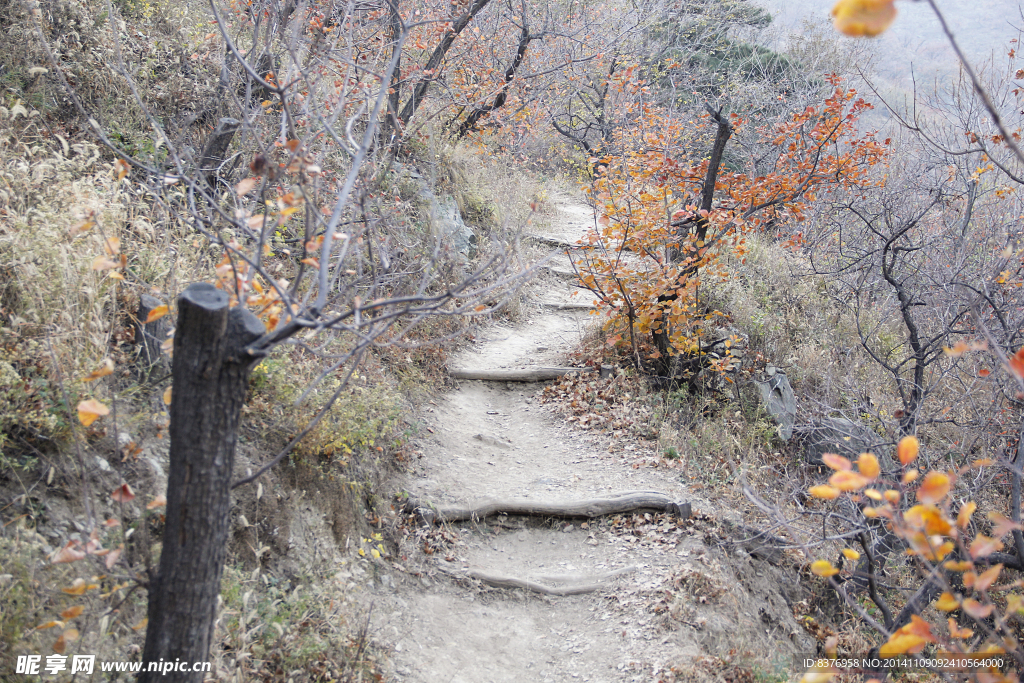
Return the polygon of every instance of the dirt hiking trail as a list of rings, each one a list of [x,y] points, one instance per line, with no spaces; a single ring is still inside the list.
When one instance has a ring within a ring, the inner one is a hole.
[[[570,502],[636,491],[656,492],[693,508],[689,519],[663,512],[623,513],[583,520],[500,515],[460,523],[422,526],[402,545],[397,571],[382,572],[372,608],[373,631],[390,649],[394,680],[429,683],[728,680],[728,666],[719,656],[790,674],[793,653],[814,653],[813,639],[793,619],[793,607],[802,597],[792,559],[782,552],[758,552],[757,546],[742,546],[743,532],[726,539],[721,528],[742,523],[739,511],[721,510],[687,490],[677,471],[649,466],[657,454],[628,445],[609,450],[610,439],[569,426],[539,400],[545,383],[460,381],[459,386],[424,411],[417,447],[423,454],[394,487],[441,509],[497,498],[539,502]],[[450,364],[453,369],[485,370],[563,366],[565,353],[578,344],[593,316],[567,302],[590,303],[587,294],[570,298],[569,279],[554,274],[572,269],[565,255],[548,262],[553,268],[531,284],[526,322],[516,327],[493,324]],[[555,211],[534,232],[544,237],[575,242],[593,222],[591,208],[564,197],[555,199]]]

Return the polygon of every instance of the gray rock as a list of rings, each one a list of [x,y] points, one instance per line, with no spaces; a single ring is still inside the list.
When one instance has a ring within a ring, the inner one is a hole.
[[[779,426],[779,435],[782,440],[787,441],[791,438],[796,420],[796,405],[794,393],[785,373],[776,371],[765,381],[758,381],[754,382],[760,394],[763,406],[768,414]]]
[[[464,222],[457,203],[453,197],[444,197],[434,202],[431,218],[435,232],[445,241],[449,241],[456,252],[466,257],[472,257],[472,248],[476,240],[475,234]]]
[[[406,187],[412,186],[416,202],[428,216],[432,230],[439,239],[451,245],[452,249],[466,258],[473,258],[476,236],[472,229],[464,223],[456,198],[449,196],[438,197],[424,177],[414,168],[407,165],[396,163],[397,183]]]
[[[805,458],[812,465],[823,465],[822,456],[826,453],[834,453],[853,459],[863,452],[874,452],[878,457],[883,469],[891,469],[893,465],[891,455],[879,452],[884,439],[862,423],[845,418],[828,417],[821,419],[818,423],[799,427],[796,431],[802,442]]]

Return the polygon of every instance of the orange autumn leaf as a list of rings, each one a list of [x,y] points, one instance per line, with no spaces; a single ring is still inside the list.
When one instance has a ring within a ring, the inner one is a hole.
[[[848,36],[857,37],[874,37],[885,31],[892,23],[897,15],[897,11],[892,0],[839,0],[832,9],[833,22],[836,29]]]
[[[978,534],[970,545],[969,552],[972,559],[977,559],[987,557],[993,553],[1002,550],[1004,546],[1002,542],[998,539],[991,538],[982,534]]]
[[[172,399],[173,387],[169,385],[165,390],[162,395],[162,400],[165,405],[171,405]]]
[[[829,482],[830,484],[841,491],[849,492],[859,490],[867,486],[869,482],[867,478],[860,474],[852,471],[838,471],[830,477]]]
[[[971,517],[977,508],[976,502],[970,501],[969,502],[961,506],[957,516],[957,526],[962,529],[966,529],[970,521]]]
[[[73,541],[69,541],[64,547],[60,549],[52,556],[51,561],[52,564],[70,563],[82,559],[86,556],[86,552],[82,550],[77,542]]]
[[[108,257],[102,255],[97,257],[92,261],[91,270],[98,271],[107,270],[119,267],[119,264]]]
[[[80,615],[84,610],[84,606],[79,605],[70,607],[61,612],[60,616],[65,619],[71,619],[76,617]]]
[[[860,557],[860,553],[852,549],[848,548],[844,548],[841,553],[848,559],[852,561],[857,561]]]
[[[114,177],[119,181],[125,177],[128,173],[130,168],[129,164],[125,160],[118,158],[114,164]]]
[[[147,504],[146,509],[151,510],[160,507],[165,506],[167,502],[165,495],[160,495],[155,497],[151,502]]]
[[[925,476],[916,493],[918,500],[925,504],[936,504],[940,502],[945,498],[949,491],[951,486],[951,482],[949,476],[943,473],[934,471],[929,471]]]
[[[943,346],[944,355],[955,358],[962,356],[970,347],[964,342],[958,342],[951,348]]]
[[[51,628],[58,627],[63,628],[64,624],[62,621],[51,620],[37,626],[35,630],[47,630]]]
[[[994,606],[990,604],[985,605],[972,598],[968,598],[963,601],[961,605],[962,610],[972,617],[979,620],[988,618],[994,610]]]
[[[77,407],[78,419],[84,426],[88,427],[98,419],[109,414],[110,410],[103,404],[93,399],[89,399],[80,402]]]
[[[917,615],[912,615],[910,623],[897,630],[880,649],[879,657],[890,657],[895,655],[920,652],[926,643],[935,643],[936,641],[927,622]]]
[[[908,509],[904,514],[904,521],[913,527],[924,532],[929,535],[949,535],[952,530],[952,525],[937,508],[930,504],[919,504]]]
[[[124,483],[110,494],[110,497],[115,501],[119,503],[125,503],[129,502],[135,498],[135,495],[130,486],[126,483]]]
[[[144,323],[148,324],[161,318],[168,314],[170,308],[166,305],[162,304],[154,308],[148,313]]]
[[[913,436],[907,436],[902,438],[898,444],[897,449],[898,458],[901,464],[905,466],[914,461],[918,456],[920,444],[917,438]]]
[[[858,469],[862,475],[866,477],[870,480],[873,480],[879,476],[880,472],[880,466],[877,457],[871,453],[861,453],[858,459]]]
[[[837,454],[831,453],[826,453],[822,455],[823,463],[833,469],[839,471],[848,471],[852,469],[852,464],[850,460]]]
[[[241,197],[250,192],[260,179],[257,177],[249,177],[241,181],[236,185],[235,190],[237,196]]]
[[[1019,378],[1024,378],[1024,347],[1021,347],[1015,354],[1008,359],[1010,370]]]
[[[973,629],[966,628],[960,629],[955,619],[951,618],[948,618],[948,626],[947,626],[950,637],[957,639],[966,639],[972,637],[974,633]]]
[[[114,370],[114,361],[108,357],[103,359],[99,367],[91,372],[81,380],[84,382],[89,382],[112,374]]]
[[[992,511],[985,516],[993,523],[992,534],[994,538],[1000,538],[1013,531],[1017,531],[1022,530],[1022,525],[1013,521],[997,511]]]
[[[976,577],[973,588],[977,591],[987,591],[991,585],[995,582],[1003,568],[1003,564],[996,564]]]
[[[106,568],[109,570],[113,568],[123,553],[124,548],[123,543],[119,548],[111,550],[107,555],[104,562]]]

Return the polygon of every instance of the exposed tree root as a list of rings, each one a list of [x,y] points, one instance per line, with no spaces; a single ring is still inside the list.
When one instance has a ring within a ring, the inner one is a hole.
[[[685,519],[691,515],[691,504],[674,501],[666,495],[656,492],[634,491],[620,493],[607,497],[564,502],[549,502],[509,499],[486,499],[473,506],[438,508],[426,503],[410,499],[405,503],[405,511],[418,515],[425,523],[437,523],[477,520],[499,514],[564,518],[592,518],[605,515],[648,510],[667,512]]]
[[[467,569],[462,576],[480,581],[489,586],[500,588],[520,588],[550,596],[567,596],[583,594],[597,591],[607,587],[609,579],[636,571],[636,567],[632,566],[603,574],[586,576],[570,575],[544,576],[539,580],[524,579],[479,569]]]
[[[557,379],[566,374],[576,372],[591,372],[593,368],[562,367],[544,367],[542,368],[513,369],[470,370],[460,369],[450,369],[449,374],[453,379],[492,381],[525,382],[536,382]]]

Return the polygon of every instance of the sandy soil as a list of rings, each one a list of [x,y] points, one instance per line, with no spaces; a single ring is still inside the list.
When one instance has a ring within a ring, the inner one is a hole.
[[[801,598],[794,568],[785,562],[770,564],[717,537],[720,520],[740,521],[738,514],[693,495],[670,469],[632,466],[637,460],[618,449],[612,453],[603,437],[571,428],[538,400],[543,385],[465,381],[422,413],[421,459],[395,486],[436,504],[461,503],[497,496],[549,501],[572,500],[631,490],[657,491],[693,505],[698,517],[684,524],[662,516],[650,520],[648,534],[633,534],[609,520],[541,522],[509,518],[460,525],[448,531],[457,541],[447,553],[423,554],[418,544],[405,549],[404,571],[383,577],[374,599],[374,632],[392,649],[393,677],[400,681],[439,683],[690,680],[695,656],[747,653],[764,668],[785,671],[793,653],[814,651],[813,643],[793,619],[791,605]],[[495,324],[453,362],[452,366],[469,369],[522,368],[565,364],[564,354],[585,334],[588,312],[557,310],[542,303],[570,301],[568,280],[548,275],[532,285],[533,314],[518,328]],[[628,567],[635,570],[610,579],[602,590],[573,597],[552,597],[519,589],[492,589],[464,576],[467,570],[476,569],[540,581],[579,580]],[[548,226],[537,233],[575,241],[592,221],[588,208],[563,198]],[[569,269],[567,259],[554,267]]]

